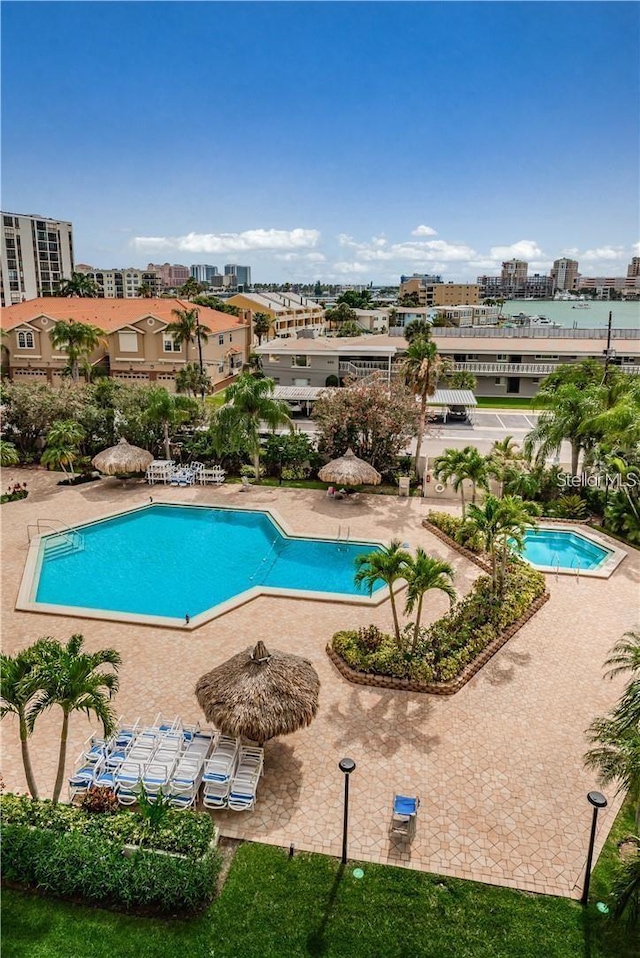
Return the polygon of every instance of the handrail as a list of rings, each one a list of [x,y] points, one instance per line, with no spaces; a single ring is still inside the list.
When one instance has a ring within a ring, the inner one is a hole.
[[[551,562],[552,568],[555,560],[555,573],[556,581],[558,580],[559,570],[559,556],[557,552],[553,552]]]
[[[48,526],[55,532],[62,532],[79,534],[76,529],[70,527],[59,520],[53,520],[42,518],[38,518],[35,523],[31,523],[27,525],[27,529],[29,541],[31,541],[31,537],[30,530],[34,528],[37,530],[37,534],[41,534],[41,525]],[[58,523],[59,528],[58,529],[54,523]]]
[[[572,560],[571,568],[573,569],[574,567],[574,563],[576,563],[575,567],[576,571],[576,581],[579,581],[580,577],[580,561],[575,556]]]

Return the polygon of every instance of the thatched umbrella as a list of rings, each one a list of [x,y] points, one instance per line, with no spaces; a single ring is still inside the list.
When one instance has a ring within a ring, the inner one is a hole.
[[[103,474],[114,476],[132,473],[144,472],[153,460],[153,455],[148,451],[136,446],[130,445],[123,436],[117,445],[110,447],[96,455],[92,460],[93,466]]]
[[[222,733],[248,739],[261,744],[276,736],[291,733],[309,724],[317,713],[320,682],[316,671],[307,659],[278,651],[269,653],[261,640],[253,648],[249,647],[200,678],[194,691],[207,720],[216,726]]]
[[[363,485],[376,485],[380,483],[382,478],[379,472],[365,461],[355,456],[353,451],[350,447],[344,456],[331,461],[319,470],[318,475],[321,481],[350,486]]]

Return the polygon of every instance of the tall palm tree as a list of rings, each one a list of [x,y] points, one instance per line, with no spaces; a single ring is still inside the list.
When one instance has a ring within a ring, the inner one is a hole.
[[[508,555],[514,547],[518,550],[523,549],[526,530],[536,528],[536,519],[540,512],[540,507],[535,503],[524,500],[519,496],[506,496],[500,502],[499,526],[496,536],[496,542],[501,548],[501,576],[500,580],[501,590],[505,588]]]
[[[117,669],[121,663],[121,655],[115,649],[103,649],[93,653],[83,651],[84,636],[74,633],[65,645],[51,639],[47,639],[46,654],[40,657],[30,676],[24,682],[25,694],[36,694],[28,715],[28,725],[31,730],[38,715],[56,705],[61,707],[63,715],[58,766],[52,801],[57,804],[63,784],[66,758],[69,720],[72,711],[84,711],[88,717],[93,713],[102,724],[105,737],[112,733],[117,719],[109,700],[118,689]],[[110,665],[115,671],[104,671],[99,668],[104,665]]]
[[[258,344],[261,345],[263,337],[269,338],[274,326],[274,318],[263,312],[256,312],[253,317],[253,331],[258,339]]]
[[[81,424],[75,420],[56,420],[48,431],[46,439],[46,448],[41,457],[41,464],[56,469],[61,468],[66,476],[66,467],[70,466],[71,478],[75,477],[74,463],[79,457],[79,447],[85,437],[85,431]]]
[[[427,555],[423,548],[418,548],[414,557],[411,557],[406,577],[408,585],[405,610],[405,614],[411,614],[417,602],[416,617],[411,651],[415,652],[418,642],[424,595],[431,590],[439,590],[448,595],[451,603],[455,600],[456,592],[452,583],[455,574],[453,568],[449,563]]]
[[[50,339],[52,346],[56,349],[66,351],[68,358],[68,366],[73,382],[78,382],[80,366],[83,360],[88,360],[91,355],[104,341],[104,335],[102,330],[90,324],[71,320],[57,320],[53,325],[50,331]]]
[[[365,586],[371,595],[377,583],[382,582],[389,587],[390,599],[396,640],[398,647],[402,645],[399,622],[395,599],[394,586],[396,582],[402,579],[406,580],[411,561],[411,554],[403,548],[400,540],[392,540],[388,546],[357,556],[355,560],[356,570],[354,579],[357,586]]]
[[[472,486],[472,503],[475,503],[477,494],[478,487],[486,489],[488,484],[487,460],[474,446],[466,446],[462,451],[462,458],[461,462],[462,478],[470,481]]]
[[[206,289],[206,284],[202,284],[193,277],[191,277],[180,287],[179,292],[181,296],[189,300],[201,293]]]
[[[569,442],[571,449],[571,474],[577,476],[580,454],[595,443],[595,438],[589,428],[589,421],[600,411],[602,399],[597,387],[589,386],[582,388],[572,383],[568,383],[550,391],[541,389],[535,400],[535,407],[541,409],[536,426],[525,438],[524,451],[529,458],[536,450],[536,461],[542,462],[550,455],[559,453],[563,441]]]
[[[30,678],[38,660],[38,642],[35,645],[23,650],[12,656],[2,653],[0,657],[0,719],[11,713],[18,716],[22,758],[28,788],[32,798],[39,798],[29,752],[28,741],[30,730],[27,719],[29,704],[36,690],[26,688],[26,681]]]
[[[139,285],[137,289],[137,296],[145,298],[152,298],[154,294],[154,290],[150,284],[145,282]]]
[[[493,495],[489,495],[481,507],[472,503],[467,508],[465,520],[469,527],[475,532],[479,533],[482,539],[484,551],[490,556],[492,569],[492,583],[495,591],[497,584],[497,559],[496,542],[498,533],[500,529],[500,500]]]
[[[536,525],[530,510],[535,509],[534,504],[524,502],[520,497],[510,496],[501,499],[493,495],[488,495],[481,507],[473,503],[467,507],[466,520],[470,528],[482,537],[484,551],[491,557],[492,583],[494,591],[498,589],[498,565],[497,561],[498,549],[502,549],[501,580],[504,585],[507,557],[511,543],[521,547],[526,529]]]
[[[206,373],[201,373],[198,363],[186,363],[176,374],[175,380],[178,393],[186,393],[196,398],[198,394],[202,395],[207,393],[210,386],[210,378]]]
[[[199,323],[199,315],[197,307],[191,309],[172,309],[172,315],[176,316],[176,320],[166,325],[166,332],[172,335],[175,342],[178,346],[186,345],[186,356],[188,360],[188,349],[190,344],[197,345],[200,372],[204,375],[204,369],[202,351],[202,344],[208,342],[208,333]]]
[[[293,432],[294,427],[289,415],[289,407],[284,401],[274,399],[275,381],[267,378],[259,378],[248,373],[241,373],[237,380],[226,388],[226,402],[216,413],[212,425],[212,433],[216,446],[221,453],[232,447],[238,448],[245,447],[253,459],[256,481],[259,481],[261,448],[260,429],[262,422],[273,431],[279,427],[287,427]]]
[[[616,794],[627,790],[634,807],[636,829],[640,830],[640,732],[637,727],[623,732],[616,720],[609,715],[594,720],[587,732],[589,740],[594,746],[585,755],[585,765],[589,768],[597,771],[601,785],[606,786],[616,782]]]
[[[156,425],[162,426],[165,455],[166,460],[171,458],[171,446],[169,432],[170,426],[174,426],[188,421],[196,404],[195,401],[183,396],[173,396],[163,387],[156,387],[149,391],[148,402],[144,415],[147,422]]]
[[[614,646],[610,655],[605,664],[611,666],[604,676],[611,678],[627,672],[631,673],[632,677],[625,689],[616,709],[616,719],[621,729],[640,728],[640,632],[634,631],[628,631]]]
[[[407,348],[401,367],[401,374],[404,382],[412,390],[415,395],[420,397],[420,414],[415,461],[415,469],[417,474],[419,460],[426,424],[427,406],[428,398],[434,394],[442,367],[442,361],[438,355],[437,346],[421,334],[411,341]]]
[[[100,286],[96,283],[86,274],[72,271],[70,279],[60,279],[56,293],[57,296],[70,298],[72,297],[91,298],[95,298],[99,296],[101,290]]]

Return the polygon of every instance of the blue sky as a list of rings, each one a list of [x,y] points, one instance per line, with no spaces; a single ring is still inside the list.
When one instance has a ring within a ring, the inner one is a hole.
[[[640,239],[638,173],[639,115],[639,6],[635,3],[409,3],[7,2],[2,4],[3,210],[72,220],[77,260],[105,268],[154,262],[250,264],[257,281],[398,282],[400,273],[441,272],[446,279],[472,280],[514,255],[530,260],[530,271],[546,269],[556,255],[575,255],[585,275],[622,275]]]

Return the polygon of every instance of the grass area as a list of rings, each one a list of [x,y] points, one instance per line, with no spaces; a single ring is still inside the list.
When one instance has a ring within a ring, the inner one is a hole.
[[[337,958],[577,958],[637,958],[639,942],[622,929],[616,928],[592,906],[586,912],[575,901],[539,896],[392,867],[364,864],[364,878],[353,877],[353,862],[343,871],[335,859],[317,855],[297,855],[291,860],[283,850],[269,846],[246,844],[239,848],[219,899],[203,915],[188,921],[135,918],[42,898],[7,889],[3,894],[3,958],[112,958],[157,958],[188,954],[190,958],[287,958],[328,955]],[[599,866],[598,880],[606,884],[610,878],[608,866]]]
[[[205,402],[211,411],[223,405],[226,400],[226,390],[224,389],[205,398]]]
[[[487,408],[504,409],[533,409],[533,399],[529,399],[522,397],[476,397],[479,409]]]

